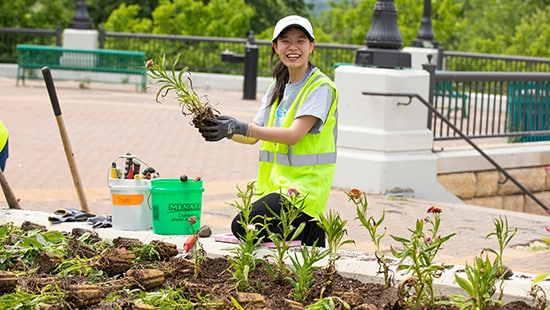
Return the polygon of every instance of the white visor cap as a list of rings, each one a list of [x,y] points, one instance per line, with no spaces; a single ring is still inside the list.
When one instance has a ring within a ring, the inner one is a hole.
[[[283,18],[278,21],[275,26],[273,35],[272,42],[276,40],[281,34],[285,30],[289,27],[295,26],[303,30],[310,38],[315,39],[314,35],[313,28],[309,20],[303,17],[295,15],[291,15]]]

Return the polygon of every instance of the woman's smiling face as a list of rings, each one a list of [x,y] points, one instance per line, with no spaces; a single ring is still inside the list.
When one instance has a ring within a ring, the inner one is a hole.
[[[281,60],[290,70],[303,67],[308,65],[309,57],[313,50],[314,46],[314,41],[311,41],[305,32],[298,28],[290,28],[280,35],[274,43],[272,43],[274,50]]]

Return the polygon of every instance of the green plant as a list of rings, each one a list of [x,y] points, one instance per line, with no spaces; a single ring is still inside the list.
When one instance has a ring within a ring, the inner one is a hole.
[[[537,303],[537,309],[541,309],[550,310],[550,307],[546,307],[546,301],[547,299],[546,294],[542,288],[538,285],[538,283],[550,277],[550,272],[546,272],[546,273],[539,274],[534,277],[532,284],[530,294],[534,298],[536,303]]]
[[[498,249],[484,248],[481,255],[485,254],[485,258],[479,257],[475,257],[473,265],[466,264],[465,268],[466,278],[462,278],[455,274],[455,279],[457,283],[468,295],[468,297],[456,295],[450,296],[450,300],[446,304],[457,306],[462,309],[487,309],[496,304],[502,304],[503,288],[504,283],[502,280],[505,274],[503,266],[503,254],[504,250],[516,233],[517,229],[513,230],[509,229],[507,218],[500,217],[492,221],[496,230],[486,235],[486,239],[494,235],[497,239],[498,245]],[[496,291],[496,283],[500,279],[500,295],[496,298],[493,297]],[[495,259],[491,262],[488,253],[495,254]]]
[[[498,266],[499,272],[498,276],[504,278],[505,272],[503,266],[503,256],[505,247],[508,245],[517,232],[517,229],[510,230],[506,216],[505,218],[499,217],[498,219],[494,219],[493,222],[495,229],[496,230],[486,235],[486,238],[493,236],[497,237],[498,247],[497,251],[491,248],[486,248],[483,250],[494,254],[495,256],[494,265]],[[503,293],[503,288],[504,282],[500,281],[500,295],[498,299],[499,301],[502,297]]]
[[[291,276],[287,277],[292,285],[293,289],[291,296],[294,300],[302,302],[306,300],[310,293],[312,287],[315,282],[314,275],[315,271],[322,268],[319,266],[315,266],[316,263],[331,253],[330,249],[322,251],[315,244],[311,247],[305,246],[300,247],[301,260],[295,252],[290,258],[291,262],[290,271]]]
[[[195,228],[195,224],[198,222],[196,216],[192,216],[187,219],[187,223],[192,227],[193,233],[187,240],[184,244],[184,250],[186,250],[186,243],[191,242],[192,244],[191,248],[193,249],[194,275],[196,279],[198,276],[200,267],[206,258],[206,252],[203,247],[201,240],[200,242],[199,229],[201,228]]]
[[[336,262],[340,257],[338,251],[343,245],[355,242],[348,239],[344,240],[344,238],[347,234],[347,230],[345,228],[347,221],[343,220],[338,213],[330,209],[327,215],[321,215],[319,223],[320,227],[325,231],[327,240],[328,246],[330,253],[328,260],[327,272],[331,275],[336,272]]]
[[[149,243],[140,245],[133,246],[132,245],[131,250],[135,253],[136,257],[134,261],[135,263],[146,261],[152,261],[159,260],[161,256],[157,249],[157,247],[152,243]]]
[[[64,260],[55,267],[54,272],[57,273],[58,277],[65,278],[69,277],[71,275],[76,275],[93,278],[102,273],[101,271],[96,268],[96,258],[82,258],[77,256],[71,259]]]
[[[30,266],[33,264],[34,258],[39,252],[47,252],[53,255],[60,257],[66,256],[66,251],[68,240],[60,231],[46,231],[34,230],[24,231],[16,228],[11,224],[7,224],[0,227],[0,234],[5,237],[0,238],[1,247],[0,254],[0,269],[5,270],[11,269],[14,265],[19,264]]]
[[[376,247],[375,255],[379,268],[378,273],[383,274],[384,280],[384,287],[387,288],[394,285],[394,280],[393,271],[389,268],[389,264],[382,249],[381,242],[386,233],[386,228],[384,228],[383,232],[379,234],[378,230],[381,226],[385,218],[385,210],[377,221],[373,216],[367,217],[368,201],[365,193],[357,189],[353,189],[346,193],[351,201],[355,204],[356,208],[357,217],[356,217],[367,230],[371,239]]]
[[[305,222],[302,222],[295,228],[295,222],[300,214],[302,213],[305,207],[305,199],[295,188],[290,188],[286,194],[281,193],[282,204],[280,213],[278,214],[270,210],[273,217],[279,221],[278,229],[280,233],[274,232],[268,223],[271,219],[269,218],[264,219],[264,227],[268,234],[268,238],[274,243],[274,251],[267,257],[274,257],[276,270],[272,269],[268,262],[266,262],[266,267],[272,276],[280,279],[285,278],[288,274],[288,269],[285,261],[290,245],[290,241],[298,238],[302,232],[305,226]]]
[[[318,299],[317,299],[312,303],[304,307],[304,310],[325,310],[342,309],[340,308],[347,309],[351,309],[351,306],[343,300],[341,298],[332,296],[326,297],[322,297],[322,296]]]
[[[178,64],[181,58],[181,54],[178,54],[172,63],[170,68],[167,70],[167,61],[165,55],[146,61],[146,67],[149,71],[149,77],[161,85],[156,94],[155,100],[160,103],[160,97],[164,98],[173,90],[179,103],[183,115],[190,115],[193,117],[192,124],[198,128],[203,126],[205,118],[214,118],[219,115],[218,111],[212,108],[206,96],[200,96],[193,90],[192,81],[189,75],[189,67],[184,67],[178,72]]]
[[[245,235],[241,237],[241,242],[238,243],[237,247],[230,250],[234,255],[229,257],[230,268],[232,275],[231,279],[235,282],[235,288],[238,290],[251,290],[255,289],[249,284],[249,275],[256,267],[259,260],[256,256],[257,249],[262,240],[258,235],[263,228],[253,224],[255,218],[251,216],[251,212],[252,198],[255,194],[255,189],[254,182],[248,183],[245,192],[238,187],[238,196],[242,202],[236,202],[232,205],[237,208],[240,212],[239,224],[245,229]]]
[[[0,304],[2,309],[44,309],[54,305],[61,307],[66,304],[64,300],[65,294],[56,287],[49,285],[47,285],[38,292],[34,293],[27,292],[19,289],[14,292],[0,295]]]
[[[417,309],[423,306],[429,306],[434,304],[434,293],[433,284],[434,278],[441,276],[442,272],[449,267],[442,264],[435,264],[434,259],[437,253],[445,242],[455,235],[454,233],[444,236],[439,235],[441,209],[437,206],[433,206],[428,209],[428,215],[425,219],[416,221],[416,226],[415,230],[409,229],[411,236],[410,238],[399,237],[391,235],[391,237],[402,245],[402,249],[391,248],[392,254],[400,260],[398,264],[397,270],[403,270],[412,275],[412,278],[405,281],[399,287],[401,301],[413,308]],[[431,225],[427,234],[424,230],[424,223]]]
[[[155,292],[150,292],[138,291],[138,297],[133,301],[136,303],[140,303],[154,306],[158,309],[195,309],[199,308],[204,309],[214,308],[222,303],[208,300],[208,296],[196,296],[197,302],[188,297],[183,290],[171,288],[168,289],[161,289]]]
[[[493,264],[487,254],[484,259],[480,257],[475,257],[473,265],[466,264],[465,269],[466,279],[454,274],[457,283],[466,293],[468,297],[460,295],[450,295],[449,300],[441,303],[442,304],[456,306],[460,309],[476,309],[483,310],[500,303],[500,300],[492,298],[496,290],[495,285],[501,268],[497,264]]]

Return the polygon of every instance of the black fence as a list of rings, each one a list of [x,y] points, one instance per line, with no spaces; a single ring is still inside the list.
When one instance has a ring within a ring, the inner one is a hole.
[[[453,124],[471,138],[490,138],[505,137],[510,142],[519,142],[542,141],[550,140],[550,73],[486,72],[450,72],[444,71],[435,73],[435,85],[432,105]],[[429,125],[433,131],[435,140],[441,140],[460,139],[461,137],[442,121],[434,118]]]
[[[98,47],[102,48],[143,51],[149,59],[162,54],[170,55],[183,54],[186,65],[193,71],[242,75],[242,65],[235,63],[221,62],[221,52],[230,51],[236,53],[244,53],[247,44],[257,45],[259,49],[259,56],[258,71],[259,76],[271,76],[271,65],[270,61],[271,41],[255,40],[251,35],[247,38],[230,38],[148,34],[107,32],[100,29]],[[498,55],[459,52],[440,50],[439,68],[447,71],[500,72],[550,72],[550,59],[520,56]],[[0,62],[7,63],[17,63],[16,44],[23,44],[61,45],[62,28],[52,29],[34,29],[0,28]],[[312,62],[330,76],[334,76],[334,66],[339,63],[354,63],[355,53],[361,46],[317,43]]]
[[[511,142],[550,140],[549,100],[550,96],[550,59],[516,56],[467,53],[439,50],[438,69],[434,75],[434,91],[430,102],[457,127],[462,130],[471,138],[505,137]],[[134,50],[145,52],[148,59],[161,55],[174,56],[180,53],[183,60],[182,65],[196,72],[217,73],[243,75],[243,64],[223,61],[221,55],[225,52],[244,54],[247,46],[254,45],[258,47],[258,76],[271,76],[271,42],[263,40],[255,40],[251,35],[247,38],[228,38],[105,32],[100,29],[98,46],[105,49]],[[53,30],[0,28],[0,63],[17,63],[17,44],[61,45],[62,29],[59,27]],[[312,62],[330,76],[334,78],[334,68],[341,63],[354,63],[355,53],[361,46],[317,43]],[[436,141],[461,138],[440,120],[431,118],[428,126],[433,131]]]

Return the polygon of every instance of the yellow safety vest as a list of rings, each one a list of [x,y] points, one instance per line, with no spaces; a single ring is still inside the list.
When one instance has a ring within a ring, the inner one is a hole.
[[[294,145],[262,141],[260,148],[260,159],[257,183],[258,192],[264,195],[275,192],[287,193],[289,188],[296,188],[305,199],[305,213],[318,219],[324,211],[330,192],[336,164],[336,152],[337,122],[336,115],[338,95],[335,85],[329,78],[318,70],[315,70],[306,82],[282,120],[280,127],[290,127],[296,112],[305,101],[310,92],[321,85],[327,85],[333,89],[333,100],[326,119],[320,133],[315,134],[307,133],[299,142]],[[277,100],[271,107],[267,121],[267,126],[272,128],[275,118],[278,102]]]
[[[9,133],[7,129],[4,125],[0,119],[0,152],[4,147],[8,139]]]

